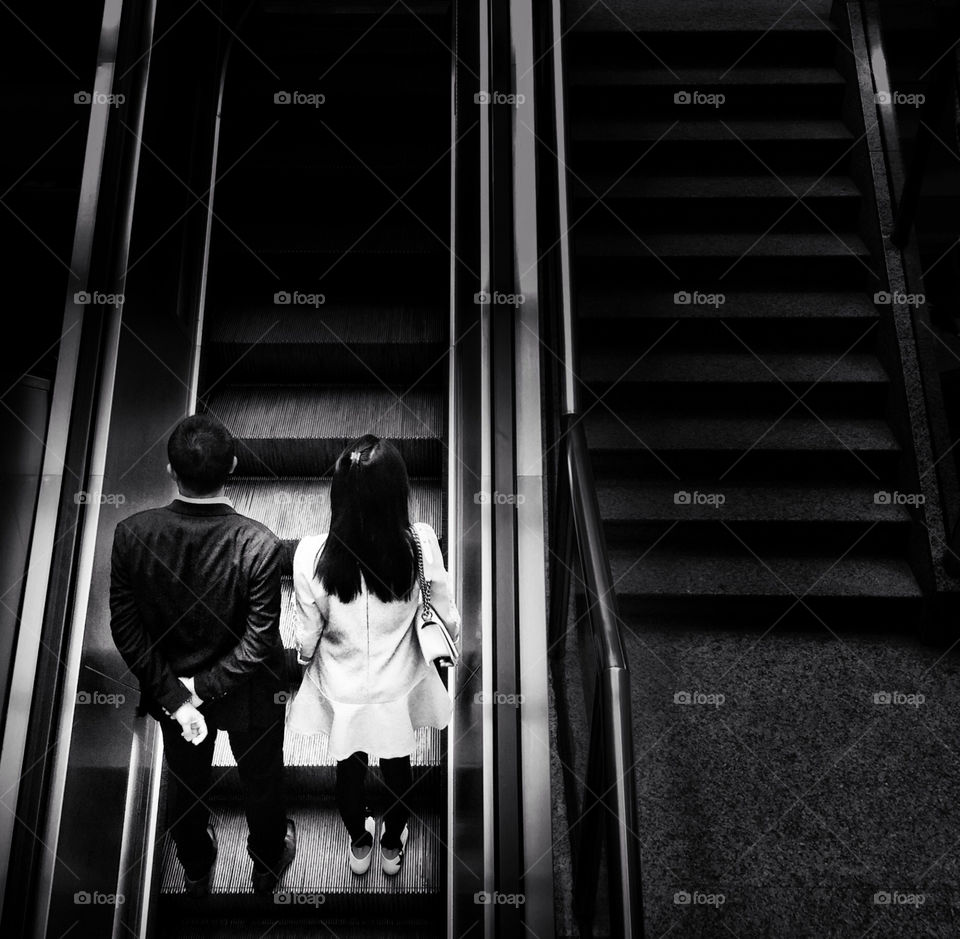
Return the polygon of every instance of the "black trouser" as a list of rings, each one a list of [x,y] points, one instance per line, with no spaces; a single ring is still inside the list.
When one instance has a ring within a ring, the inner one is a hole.
[[[212,762],[217,729],[207,716],[208,737],[200,744],[195,745],[182,739],[180,723],[168,717],[159,721],[163,733],[165,758],[168,769],[167,827],[176,845],[178,858],[189,878],[198,879],[207,872],[213,860],[213,850],[206,830],[211,815],[205,801],[211,789]],[[242,788],[243,805],[248,825],[248,852],[258,873],[272,868],[280,858],[286,833],[286,812],[283,796],[283,745],[284,723],[282,717],[270,725],[229,732],[229,742],[236,761]]]
[[[380,759],[379,763],[388,795],[388,807],[384,815],[384,828],[381,840],[383,848],[393,849],[401,846],[400,835],[410,816],[407,804],[411,801],[413,781],[409,755],[391,759]],[[367,752],[357,751],[345,760],[336,762],[336,800],[342,818],[353,841],[358,839],[365,833],[364,822],[367,813],[364,790],[368,761]]]

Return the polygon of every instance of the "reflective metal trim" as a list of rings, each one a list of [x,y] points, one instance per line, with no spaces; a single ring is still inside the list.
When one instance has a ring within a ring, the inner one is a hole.
[[[493,518],[492,507],[489,501],[480,505],[482,558],[481,592],[482,602],[482,662],[483,788],[484,820],[483,831],[484,860],[483,889],[491,894],[495,889],[495,816],[493,811],[496,781],[493,721],[494,658],[493,619],[492,613],[494,588],[492,564],[493,542]],[[479,199],[481,276],[480,291],[489,295],[493,290],[491,248],[492,218],[491,161],[491,108],[480,107],[480,148]],[[480,306],[481,354],[481,481],[481,488],[492,491],[492,468],[491,405],[492,383],[489,366],[491,351],[491,303]],[[489,91],[491,75],[490,18],[489,0],[479,3],[479,83],[481,91]],[[494,939],[495,909],[489,904],[484,907],[483,935],[488,939]]]
[[[564,375],[563,380],[564,394],[563,413],[572,414],[578,410],[578,396],[571,352],[575,346],[570,247],[568,233],[570,227],[566,169],[567,165],[565,102],[565,67],[563,57],[562,0],[551,0],[552,36],[556,37],[552,50],[554,105],[554,125],[557,130],[556,136],[558,212],[559,242],[559,277],[564,350]]]
[[[522,839],[523,925],[529,933],[545,939],[554,937],[553,872],[546,591],[546,556],[543,501],[544,471],[542,420],[538,218],[534,26],[531,0],[513,0],[511,6],[514,82],[514,156],[513,181],[515,293],[523,297],[515,316],[515,455],[517,471],[517,627],[519,652],[520,740],[522,815]]]
[[[101,505],[100,499],[105,469],[121,328],[122,306],[114,306],[109,311],[109,322],[105,338],[89,474],[84,486],[90,495],[84,515],[79,557],[76,568],[76,592],[72,610],[59,723],[61,731],[53,757],[47,819],[45,829],[50,850],[45,856],[39,872],[36,939],[46,936],[53,884],[63,802],[72,736],[73,719],[86,624],[90,588],[95,557]],[[135,125],[128,198],[118,236],[117,268],[120,273],[113,292],[122,296],[124,292],[131,233],[144,118],[144,111],[151,56],[149,44],[142,66],[144,78],[139,85],[134,117]],[[144,27],[152,37],[157,0],[150,0],[144,18]],[[118,31],[122,0],[113,0],[117,18],[113,30]],[[111,106],[105,103],[101,107],[106,110]]]
[[[43,620],[50,574],[59,503],[62,495],[64,470],[84,312],[84,307],[73,300],[76,293],[87,289],[110,109],[106,101],[113,84],[122,0],[107,0],[104,6],[93,95],[87,132],[79,202],[72,249],[63,323],[34,529],[32,539],[0,763],[0,790],[7,812],[0,812],[0,913],[4,902],[15,822],[14,811],[18,801]]]

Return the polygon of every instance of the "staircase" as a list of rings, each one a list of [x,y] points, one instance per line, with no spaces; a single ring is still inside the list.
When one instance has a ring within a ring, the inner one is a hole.
[[[881,311],[873,301],[882,268],[861,233],[871,208],[855,182],[854,160],[864,146],[844,120],[845,81],[838,66],[845,47],[820,21],[787,19],[767,32],[772,15],[759,24],[628,33],[621,23],[586,17],[573,26],[567,44],[574,266],[581,353],[582,407],[620,605],[628,623],[662,620],[770,627],[776,623],[837,626],[852,611],[881,623],[916,612],[922,594],[910,554],[911,520],[909,474],[908,436],[895,426],[896,397],[882,348]]]
[[[325,6],[274,1],[256,9],[234,49],[225,93],[202,362],[201,402],[235,432],[240,465],[227,491],[238,511],[267,523],[293,551],[300,537],[328,528],[330,475],[338,453],[352,439],[368,431],[392,439],[407,461],[413,488],[412,518],[429,522],[444,540],[443,485],[449,261],[449,54],[442,39],[450,32],[445,4]],[[182,874],[169,839],[162,839],[159,935],[184,937],[301,936],[331,933],[344,937],[437,935],[444,915],[444,734],[422,730],[413,760],[415,784],[408,851],[400,875],[387,879],[375,861],[364,878],[353,877],[346,863],[347,836],[334,803],[334,768],[323,739],[286,735],[285,752],[288,813],[298,824],[299,851],[270,904],[253,896],[235,763],[224,733],[218,736],[214,760],[219,783],[211,796],[220,848],[210,897],[198,904],[182,895]],[[286,647],[294,645],[290,570],[284,578],[281,630]],[[368,800],[376,816],[386,807],[378,769],[368,777]]]

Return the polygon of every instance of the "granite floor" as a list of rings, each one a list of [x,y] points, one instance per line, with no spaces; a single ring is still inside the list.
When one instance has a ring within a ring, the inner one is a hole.
[[[638,814],[647,936],[899,937],[960,935],[960,649],[931,648],[903,635],[737,631],[719,623],[712,629],[625,625],[632,682]],[[558,934],[576,935],[564,898],[558,898]],[[575,720],[578,753],[582,756],[586,733]],[[562,870],[557,890],[570,889]],[[575,696],[578,690],[574,680],[563,693]]]

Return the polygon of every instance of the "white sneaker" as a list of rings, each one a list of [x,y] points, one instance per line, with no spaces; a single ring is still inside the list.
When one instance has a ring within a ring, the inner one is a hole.
[[[408,837],[408,827],[406,824],[400,836],[401,846],[396,856],[392,858],[387,858],[384,854],[382,843],[380,847],[381,859],[381,866],[385,875],[390,876],[394,876],[399,873],[402,865],[405,848]]]
[[[370,844],[356,849],[351,842],[348,847],[350,870],[357,875],[365,874],[369,869],[373,852],[373,841],[375,833],[375,820],[368,815],[365,820],[365,830],[370,836]]]

